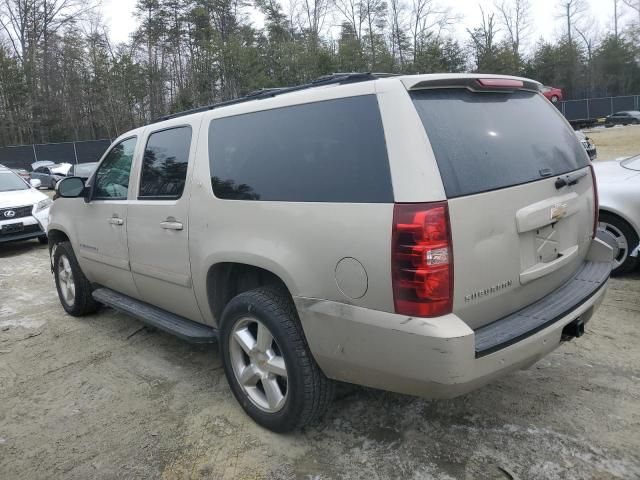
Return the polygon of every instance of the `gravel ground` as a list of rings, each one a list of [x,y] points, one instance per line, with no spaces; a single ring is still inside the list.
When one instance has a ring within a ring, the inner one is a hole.
[[[611,128],[600,127],[583,131],[592,139],[597,148],[598,154],[598,160],[613,160],[617,158],[640,154],[640,125],[631,125],[629,126],[618,126]]]
[[[330,478],[499,479],[640,479],[640,274],[612,281],[603,305],[589,325],[586,336],[566,344],[528,370],[517,372],[483,389],[454,400],[431,401],[360,388],[344,388],[323,421],[297,434],[278,436],[256,426],[238,407],[224,379],[216,347],[194,347],[163,333],[142,327],[137,321],[108,309],[82,319],[67,316],[60,307],[48,268],[47,250],[35,241],[0,246],[0,479],[102,478],[326,479]]]

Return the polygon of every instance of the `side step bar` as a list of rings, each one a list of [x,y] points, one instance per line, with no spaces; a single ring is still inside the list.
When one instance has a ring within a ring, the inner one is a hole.
[[[217,329],[187,319],[141,301],[132,298],[107,288],[102,287],[95,289],[92,293],[93,298],[100,303],[132,316],[147,324],[174,335],[186,341],[193,343],[213,343],[217,341],[218,335]]]

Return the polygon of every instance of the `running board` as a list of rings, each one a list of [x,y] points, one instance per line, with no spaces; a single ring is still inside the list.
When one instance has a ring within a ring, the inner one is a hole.
[[[130,315],[145,323],[192,343],[213,343],[217,341],[218,335],[217,329],[187,319],[141,301],[135,299],[107,288],[102,287],[95,289],[92,293],[93,298],[98,302],[114,309]]]

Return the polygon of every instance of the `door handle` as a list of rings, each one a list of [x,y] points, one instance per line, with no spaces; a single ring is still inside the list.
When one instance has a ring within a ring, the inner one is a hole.
[[[124,224],[124,220],[121,218],[117,217],[113,217],[109,219],[109,223],[115,225],[122,225]]]
[[[183,228],[183,223],[172,220],[167,220],[162,222],[161,221],[160,225],[163,229],[172,230],[182,230]]]

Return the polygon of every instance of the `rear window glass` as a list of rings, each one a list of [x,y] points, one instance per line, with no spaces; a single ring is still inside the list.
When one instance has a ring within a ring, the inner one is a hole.
[[[215,195],[223,199],[277,201],[382,203],[393,202],[393,196],[385,142],[377,100],[373,94],[281,108],[212,120],[209,131],[209,149],[212,187]]]
[[[493,190],[526,183],[569,172],[587,166],[589,161],[575,135],[549,103],[541,96],[532,92],[518,91],[511,93],[475,93],[465,89],[437,89],[411,92],[411,96],[430,140],[442,178],[447,196],[451,198]]]

